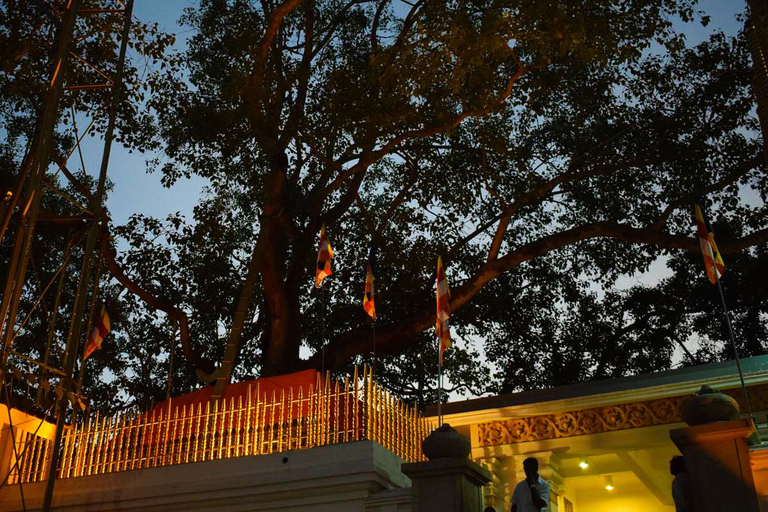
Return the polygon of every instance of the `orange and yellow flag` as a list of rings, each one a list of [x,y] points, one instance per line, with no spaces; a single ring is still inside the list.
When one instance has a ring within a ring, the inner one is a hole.
[[[326,231],[325,224],[321,226],[320,239],[317,261],[315,285],[317,289],[320,287],[323,280],[328,276],[332,275],[331,262],[330,260],[333,258],[333,251],[327,236]]]
[[[452,346],[448,321],[450,315],[449,308],[450,292],[441,257],[442,256],[438,256],[437,265],[436,294],[436,302],[437,306],[436,315],[436,334],[439,340],[440,362],[441,366],[443,363],[443,355],[446,350]]]
[[[707,274],[709,279],[712,284],[716,284],[725,270],[724,263],[721,256],[714,239],[714,235],[705,219],[702,210],[698,204],[695,204],[695,214],[698,236]]]
[[[363,302],[363,307],[365,311],[374,321],[376,318],[375,297],[374,286],[376,271],[375,250],[373,244],[371,244],[369,250],[366,272],[365,291]]]
[[[84,353],[83,360],[84,361],[96,350],[100,350],[103,341],[111,330],[110,318],[105,306],[103,304],[96,324],[93,329]]]

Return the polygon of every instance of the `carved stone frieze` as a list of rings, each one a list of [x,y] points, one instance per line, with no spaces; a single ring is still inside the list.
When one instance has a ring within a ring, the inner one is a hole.
[[[553,414],[503,420],[478,424],[479,443],[481,447],[536,441],[616,431],[682,422],[682,406],[689,399],[690,395],[679,396],[586,409]],[[768,409],[768,384],[749,387],[750,399],[754,411]],[[741,388],[721,390],[736,399],[743,411],[746,409]]]

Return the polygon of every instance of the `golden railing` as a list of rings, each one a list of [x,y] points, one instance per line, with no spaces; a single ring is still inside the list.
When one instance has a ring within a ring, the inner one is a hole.
[[[171,400],[165,410],[141,414],[129,413],[108,418],[96,414],[93,420],[71,426],[64,435],[58,473],[59,479],[252,455],[269,454],[362,440],[376,441],[403,459],[412,462],[424,460],[420,445],[431,429],[429,422],[415,408],[399,401],[375,382],[368,367],[362,370],[362,383],[356,367],[353,376],[342,383],[318,376],[316,384],[305,392],[301,386],[295,394],[292,389],[268,396],[249,386],[246,397],[173,408]],[[18,471],[11,475],[11,483],[41,481],[51,441],[38,438],[34,442],[36,456],[23,457]]]

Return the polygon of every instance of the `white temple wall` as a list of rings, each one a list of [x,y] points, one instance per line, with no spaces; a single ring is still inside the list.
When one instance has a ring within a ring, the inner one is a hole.
[[[58,480],[55,487],[54,511],[155,511],[170,512],[217,511],[366,512],[410,512],[410,480],[400,472],[401,459],[371,440],[268,455],[244,457]],[[23,510],[18,484],[0,489],[0,511],[11,512]],[[27,511],[40,509],[45,483],[25,484],[23,489]]]

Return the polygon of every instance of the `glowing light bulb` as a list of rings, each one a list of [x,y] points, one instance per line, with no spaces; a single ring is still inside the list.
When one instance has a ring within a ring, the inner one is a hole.
[[[612,476],[606,476],[605,479],[605,489],[610,492],[614,490],[613,479],[612,481]]]
[[[581,460],[578,464],[581,469],[587,469],[589,466],[588,462],[585,460]]]

